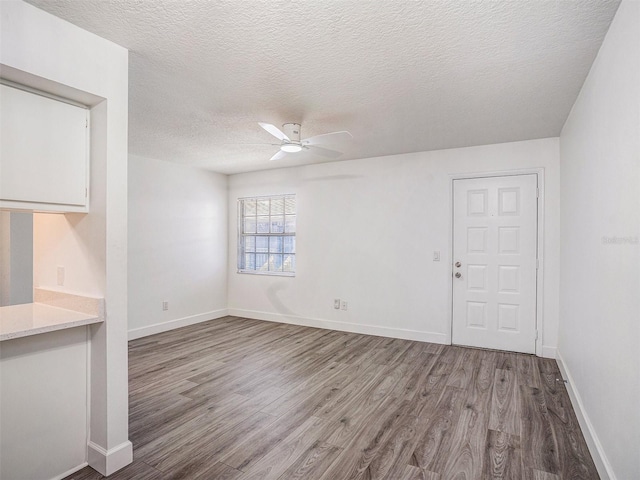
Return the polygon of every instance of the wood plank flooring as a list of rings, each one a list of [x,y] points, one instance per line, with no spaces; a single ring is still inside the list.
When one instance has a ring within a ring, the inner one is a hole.
[[[116,480],[222,479],[302,479],[309,480],[386,479],[466,480],[477,479],[599,479],[554,361],[533,356],[368,336],[232,317],[220,319],[132,341],[129,346],[130,436],[134,446],[134,463],[108,478]],[[103,477],[88,467],[66,479],[93,480]]]

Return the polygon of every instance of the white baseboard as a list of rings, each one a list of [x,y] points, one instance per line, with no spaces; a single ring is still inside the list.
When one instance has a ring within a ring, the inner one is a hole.
[[[557,353],[557,349],[556,347],[544,346],[543,344],[542,349],[541,356],[545,358],[556,359]]]
[[[133,445],[129,440],[107,451],[107,450],[92,442],[89,442],[88,449],[88,464],[95,470],[104,476],[108,476],[133,462]]]
[[[223,317],[229,314],[227,309],[222,309],[204,313],[160,323],[153,324],[148,326],[128,330],[128,339],[132,340],[163,332],[169,331],[174,329],[191,325]]]
[[[581,397],[575,386],[573,378],[564,361],[560,351],[557,351],[556,358],[563,379],[567,381],[566,386],[572,404],[591,455],[602,480],[618,480],[600,442],[595,430],[584,407]]]
[[[88,466],[88,462],[85,462],[65,472],[50,479],[51,480],[61,480],[74,473]]]
[[[229,308],[227,313],[234,316],[290,324],[362,334],[380,336],[410,340],[443,344],[447,344],[447,338],[445,334],[432,332],[426,332],[371,325],[342,322],[337,321],[273,313]]]

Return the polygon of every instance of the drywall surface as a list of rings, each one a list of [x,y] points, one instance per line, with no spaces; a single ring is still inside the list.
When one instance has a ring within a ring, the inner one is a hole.
[[[130,339],[143,336],[226,314],[227,276],[227,177],[210,171],[169,162],[129,156],[129,243],[129,321]],[[168,301],[168,310],[163,311],[161,304]]]
[[[85,214],[62,214],[34,213],[34,252],[34,275],[33,280],[36,287],[95,297],[104,297],[105,285],[104,247],[103,240],[93,237],[97,219]],[[58,277],[59,268],[63,271],[62,277]]]
[[[1,211],[0,216],[0,306],[28,303],[33,302],[33,216],[29,213]]]
[[[51,418],[30,434],[53,447],[40,453],[52,456],[41,461],[51,469],[36,478],[53,478],[79,466],[78,457],[104,474],[108,474],[132,461],[132,446],[128,439],[127,262],[127,135],[128,109],[128,51],[123,48],[21,1],[9,0],[0,4],[0,66],[3,76],[15,82],[85,103],[91,107],[90,142],[90,213],[36,217],[34,221],[34,246],[38,286],[105,298],[106,322],[90,327],[89,365],[84,357],[85,367],[89,368],[90,385],[86,385],[87,376],[77,372],[72,381],[86,386],[75,393],[90,390],[90,395],[83,395],[79,415],[90,413],[88,429],[90,440],[70,457],[63,443],[68,433]],[[2,415],[15,416],[28,415],[17,401],[2,401]],[[34,401],[47,403],[52,392],[45,383],[35,390]],[[58,266],[65,266],[65,284],[58,287],[55,274]],[[34,478],[29,473],[17,474],[13,478]],[[3,448],[1,463],[8,462]],[[21,468],[31,468],[26,461]],[[38,356],[43,363],[47,356]],[[71,430],[76,426],[64,424]],[[57,470],[63,463],[65,470]]]
[[[544,309],[543,342],[548,355],[554,356],[557,336],[558,280],[559,183],[558,138],[373,158],[229,176],[229,257],[228,306],[232,314],[437,342],[445,342],[450,338],[451,304],[450,289],[452,260],[449,256],[451,221],[451,175],[462,173],[493,172],[543,167],[545,176]],[[284,193],[295,193],[297,203],[297,272],[294,278],[237,273],[237,198]],[[332,305],[337,297],[348,302],[348,311],[335,310]],[[434,251],[440,251],[441,261],[432,261]]]
[[[11,235],[11,305],[33,302],[33,217],[30,213],[11,212]]]
[[[7,211],[0,211],[0,306],[10,305],[11,297],[11,232],[11,213]]]
[[[640,178],[640,2],[623,1],[563,130],[560,139],[561,165],[561,259],[559,351],[566,369],[572,377],[573,387],[581,402],[582,413],[590,424],[591,434],[600,448],[607,475],[621,480],[640,477],[640,417],[638,410],[640,397]]]

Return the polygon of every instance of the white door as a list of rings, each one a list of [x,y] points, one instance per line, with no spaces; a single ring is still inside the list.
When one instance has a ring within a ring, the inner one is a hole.
[[[453,259],[453,316],[452,339],[455,344],[535,354],[536,328],[537,227],[537,176],[533,174],[454,180]]]

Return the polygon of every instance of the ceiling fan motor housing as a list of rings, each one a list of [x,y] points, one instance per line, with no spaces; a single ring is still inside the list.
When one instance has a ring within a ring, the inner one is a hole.
[[[283,125],[283,131],[291,141],[293,143],[300,143],[300,135],[301,125],[296,123],[287,123]]]

